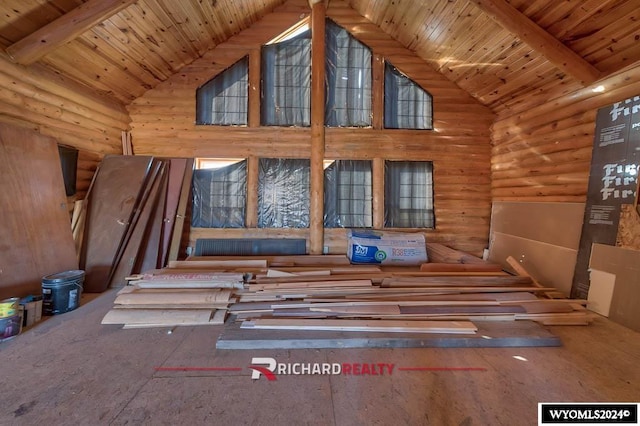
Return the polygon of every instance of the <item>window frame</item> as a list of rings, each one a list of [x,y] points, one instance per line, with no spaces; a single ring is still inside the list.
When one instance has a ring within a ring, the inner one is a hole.
[[[384,165],[384,228],[413,229],[436,229],[435,202],[434,168],[433,161],[423,160],[418,161],[398,160],[385,160]],[[409,167],[412,163],[419,164],[423,164],[427,169],[426,181],[423,185],[426,192],[424,197],[415,197],[411,185],[418,187],[413,182],[405,184],[401,182],[403,179],[401,175],[407,172],[414,174],[421,170],[391,170],[392,167]],[[408,200],[413,205],[415,200],[425,199],[425,207],[402,207],[403,200]],[[395,187],[395,181],[409,189],[408,195],[401,187]],[[399,173],[398,177],[391,180],[390,172]],[[426,216],[422,218],[416,218],[416,212]],[[417,223],[420,219],[423,223]],[[403,217],[407,214],[407,218]]]

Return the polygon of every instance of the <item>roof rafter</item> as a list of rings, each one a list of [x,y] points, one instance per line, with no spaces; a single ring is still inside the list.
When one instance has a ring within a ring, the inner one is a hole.
[[[26,37],[8,47],[5,51],[14,62],[24,65],[30,65],[62,45],[76,38],[81,34],[114,15],[137,1],[138,0],[89,0]]]
[[[516,9],[505,0],[472,0],[470,1],[505,29],[519,38],[533,49],[539,52],[551,63],[586,86],[601,78],[601,72],[576,53]]]

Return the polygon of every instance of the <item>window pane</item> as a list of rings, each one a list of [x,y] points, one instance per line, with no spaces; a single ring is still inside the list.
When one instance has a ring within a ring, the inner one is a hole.
[[[192,220],[191,225],[195,227],[222,228],[237,228],[244,227],[245,220],[246,190],[246,160],[234,164],[216,169],[209,169],[195,170],[193,177]]]
[[[385,227],[408,228],[434,228],[435,224],[433,204],[433,167],[432,162],[385,161]]]
[[[245,57],[196,90],[196,124],[237,125],[247,125],[248,85],[248,57]]]
[[[384,124],[385,128],[419,129],[433,129],[432,106],[432,99],[431,95],[399,71],[388,62],[385,63],[384,114]]]
[[[261,119],[263,125],[290,126],[310,126],[310,112],[311,46],[310,31],[307,31],[289,40],[263,46],[262,51],[262,88]]]
[[[371,161],[337,160],[325,168],[324,179],[325,200],[324,225],[329,228],[342,227],[372,227],[372,190]]]
[[[258,218],[258,227],[263,228],[304,228],[309,227],[310,160],[305,159],[260,159],[259,167]]]
[[[371,84],[372,79],[371,68],[371,53],[370,49],[358,41],[345,30],[327,18],[325,30],[326,58],[326,88],[325,125],[332,127],[362,127],[371,125]]]

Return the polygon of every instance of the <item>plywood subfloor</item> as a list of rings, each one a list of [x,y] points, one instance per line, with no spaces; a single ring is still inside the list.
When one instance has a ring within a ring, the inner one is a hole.
[[[119,326],[101,326],[100,321],[113,304],[116,291],[111,290],[76,310],[50,319],[15,339],[0,344],[0,373],[3,385],[3,396],[0,400],[0,424],[327,424],[433,424],[500,425],[535,424],[538,401],[640,401],[640,334],[600,317],[591,326],[550,328],[564,342],[562,347],[477,348],[329,349],[310,349],[216,350],[215,345],[222,326],[178,327],[169,335],[166,328],[122,330]],[[263,379],[252,381],[250,367],[253,357],[274,357],[279,362],[306,363],[389,363],[395,365],[393,375],[363,376],[280,376],[274,383]],[[413,367],[428,368],[421,371],[399,370]]]

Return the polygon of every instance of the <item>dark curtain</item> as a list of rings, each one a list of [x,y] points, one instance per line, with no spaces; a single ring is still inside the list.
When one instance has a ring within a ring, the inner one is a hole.
[[[344,227],[363,228],[372,227],[372,187],[371,162],[364,160],[336,160],[324,170],[324,226],[328,228]]]
[[[194,171],[192,191],[193,191],[192,218],[192,227],[223,228],[244,228],[245,220],[246,194],[246,161],[242,161],[226,167],[212,170],[206,169]]]
[[[325,30],[326,52],[326,86],[325,124],[330,127],[365,127],[371,125],[371,87],[372,83],[371,64],[371,50],[355,39],[344,29],[327,19]]]
[[[248,57],[245,57],[199,88],[196,93],[196,124],[235,125],[247,125],[248,85]]]
[[[432,108],[432,99],[431,95],[399,71],[388,62],[385,62],[384,91],[384,124],[385,128],[409,129],[433,129]]]
[[[263,46],[262,51],[262,88],[261,119],[263,125],[288,126],[310,126],[310,104],[311,90],[310,86],[311,72],[311,47],[310,30],[291,39],[277,43]]]
[[[260,159],[259,164],[258,213],[258,228],[309,228],[310,169],[310,161],[306,159]]]
[[[434,228],[433,192],[433,166],[431,162],[391,161],[385,161],[385,227],[398,228]]]

